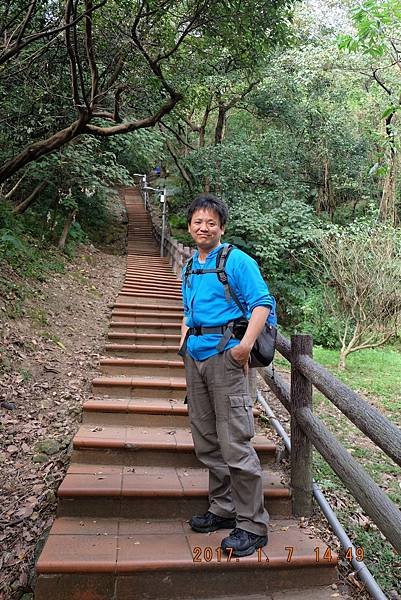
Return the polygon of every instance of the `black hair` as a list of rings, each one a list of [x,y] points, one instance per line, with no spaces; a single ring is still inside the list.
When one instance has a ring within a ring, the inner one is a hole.
[[[225,202],[221,199],[217,197],[212,194],[207,193],[203,193],[196,197],[192,202],[187,211],[187,222],[189,226],[193,215],[196,211],[204,209],[212,210],[216,212],[219,216],[220,226],[224,226],[226,224],[228,217],[228,208]]]

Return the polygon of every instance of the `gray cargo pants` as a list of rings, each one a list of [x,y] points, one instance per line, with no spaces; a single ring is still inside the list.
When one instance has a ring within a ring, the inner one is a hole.
[[[209,470],[209,511],[222,517],[236,517],[237,527],[259,535],[266,535],[269,516],[264,507],[262,480],[262,471],[259,459],[250,441],[254,434],[253,404],[248,392],[247,380],[240,365],[232,358],[231,351],[227,350],[204,361],[195,361],[187,353],[184,359],[186,372],[188,405],[190,421],[196,456]]]

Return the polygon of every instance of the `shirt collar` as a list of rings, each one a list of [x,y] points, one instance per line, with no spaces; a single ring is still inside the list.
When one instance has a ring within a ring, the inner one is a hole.
[[[218,251],[225,245],[224,243],[220,243],[218,246],[211,251],[209,253],[206,257],[205,262],[206,262],[217,255]],[[195,260],[201,264],[206,264],[204,263],[200,263],[199,258],[199,250],[196,250],[195,254],[194,255]]]

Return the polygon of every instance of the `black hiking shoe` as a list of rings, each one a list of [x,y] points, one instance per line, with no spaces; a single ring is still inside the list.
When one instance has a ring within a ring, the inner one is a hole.
[[[191,527],[194,531],[204,533],[213,532],[219,529],[227,529],[235,527],[236,522],[235,518],[224,518],[217,515],[208,511],[204,515],[194,516],[190,519],[189,523]]]
[[[227,555],[231,551],[227,549],[232,549],[232,556],[241,557],[253,554],[257,549],[265,546],[268,540],[268,536],[255,534],[239,528],[235,528],[228,537],[224,538],[221,543],[221,548]]]

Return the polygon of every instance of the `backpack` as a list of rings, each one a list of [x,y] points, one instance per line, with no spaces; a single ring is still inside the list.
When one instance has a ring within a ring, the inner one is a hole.
[[[184,286],[190,285],[189,278],[190,274],[201,275],[208,273],[216,273],[217,277],[224,287],[225,297],[228,303],[232,298],[242,312],[243,316],[227,325],[227,334],[224,335],[222,341],[225,340],[224,346],[219,345],[222,350],[230,337],[234,336],[238,339],[242,339],[248,325],[248,321],[245,309],[237,295],[230,285],[225,268],[226,262],[234,246],[229,244],[220,249],[216,256],[216,267],[213,269],[192,269],[193,261],[193,257],[190,258],[186,266],[184,276]],[[255,342],[250,355],[250,367],[257,367],[268,366],[273,360],[274,356],[277,332],[277,328],[266,322],[261,332]]]

